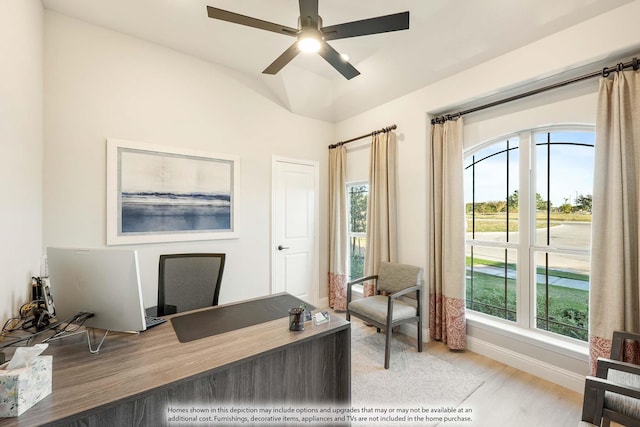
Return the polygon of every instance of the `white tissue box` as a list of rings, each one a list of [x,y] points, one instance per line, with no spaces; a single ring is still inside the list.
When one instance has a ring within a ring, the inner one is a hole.
[[[0,366],[0,418],[5,417],[16,417],[20,415],[39,401],[51,393],[52,389],[52,356],[38,356],[32,364],[22,368],[13,369],[9,370],[5,369],[8,363],[6,363]]]

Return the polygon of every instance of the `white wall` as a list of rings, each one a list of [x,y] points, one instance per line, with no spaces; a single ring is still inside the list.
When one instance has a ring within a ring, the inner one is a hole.
[[[431,114],[456,111],[472,102],[534,83],[539,80],[590,64],[628,54],[640,54],[640,29],[636,22],[640,12],[640,1],[638,0],[610,12],[472,68],[337,124],[336,131],[337,140],[347,139],[392,124],[397,124],[398,146],[398,175],[399,261],[428,267],[428,249],[427,245],[429,158],[429,120]],[[595,111],[595,92],[598,79],[589,82],[488,111],[465,117],[465,147],[520,129],[547,124],[570,122],[593,124]],[[509,363],[572,388],[576,388],[576,382],[586,371],[586,359],[577,352],[550,352],[549,347],[515,338],[513,334],[497,334],[495,330],[474,328],[472,324],[468,329],[471,349]],[[615,28],[615,37],[602,37],[603,30]]]
[[[0,141],[2,152],[2,161],[0,169],[0,204],[0,239],[4,242],[0,246],[0,319],[3,323],[8,318],[18,314],[18,308],[30,299],[30,276],[40,274],[40,259],[42,240],[42,145],[43,141],[42,82],[43,71],[42,56],[43,47],[42,6],[39,0],[3,0],[0,4],[0,50],[2,58],[0,68]]]
[[[119,33],[107,30],[51,12],[45,11],[45,101],[44,246],[105,247],[106,195],[106,139],[112,137],[173,147],[239,155],[241,164],[239,226],[239,239],[184,243],[134,245],[139,253],[145,307],[156,304],[158,254],[199,251],[226,252],[227,260],[220,297],[222,303],[268,294],[270,290],[271,252],[271,167],[273,155],[320,162],[321,200],[326,200],[328,145],[334,141],[334,124],[293,115],[242,83],[247,77],[190,56]],[[326,210],[322,204],[318,221],[321,225],[319,283],[320,297],[326,297]]]

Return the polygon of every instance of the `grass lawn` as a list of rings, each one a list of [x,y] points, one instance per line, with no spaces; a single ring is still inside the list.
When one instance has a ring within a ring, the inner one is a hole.
[[[554,277],[563,278],[567,278],[571,279],[580,280],[587,282],[589,281],[589,276],[585,274],[576,273],[568,271],[560,270],[549,269],[549,275]],[[476,258],[474,258],[476,265],[490,266],[499,268],[504,269],[505,264],[502,262]],[[507,268],[510,270],[515,271],[516,264],[512,263],[507,263]],[[545,274],[545,269],[542,267],[538,267],[536,272],[539,274]],[[471,266],[471,258],[466,256],[466,266],[469,267]]]
[[[493,214],[475,214],[475,232],[502,232],[506,231],[506,224],[507,214],[504,212]],[[552,212],[549,217],[549,226],[553,227],[559,225],[563,222],[591,222],[591,214],[586,214],[572,213],[568,214],[557,212]],[[509,231],[512,232],[518,231],[518,212],[509,213]],[[547,217],[546,212],[538,212],[536,216],[536,228],[547,228]],[[472,215],[468,212],[466,219],[468,232],[472,231]]]
[[[545,310],[546,291],[545,283],[538,283],[536,291],[537,327],[567,336],[587,341],[588,315],[588,291],[559,286],[549,285],[548,300],[548,314]],[[474,272],[472,290],[471,279],[467,277],[467,308],[512,321],[516,321],[516,284],[514,279],[507,279],[505,300],[505,281],[503,277],[478,272]]]
[[[536,328],[546,330],[585,341],[588,341],[588,291],[549,284],[548,291],[544,283],[538,283],[536,287]],[[507,279],[505,284],[505,277],[474,271],[473,282],[467,277],[467,308],[512,321],[516,321],[516,284],[514,279]],[[550,212],[548,225],[546,212],[538,212],[536,216],[536,228],[543,228],[556,226],[566,222],[591,222],[591,214]],[[475,214],[475,232],[505,232],[507,225],[507,212],[490,214]],[[555,269],[548,269],[549,277],[571,279],[589,283],[589,275]],[[497,267],[504,270],[506,263],[474,258],[475,265]],[[508,228],[510,232],[518,232],[518,212],[509,212]],[[472,214],[467,213],[467,231],[471,231]],[[506,264],[506,268],[512,272],[516,270],[516,264]],[[545,267],[538,267],[537,274],[545,274]],[[470,258],[467,256],[467,267],[470,268]]]

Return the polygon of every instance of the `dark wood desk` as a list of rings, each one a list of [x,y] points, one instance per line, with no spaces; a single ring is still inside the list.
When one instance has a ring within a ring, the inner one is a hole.
[[[332,316],[329,323],[317,325],[307,321],[305,331],[293,332],[288,330],[288,317],[186,343],[179,343],[170,321],[138,334],[109,334],[99,354],[93,355],[88,352],[85,334],[52,342],[44,354],[53,354],[53,392],[19,417],[0,419],[0,426],[71,425],[109,426],[118,425],[167,425],[167,407],[172,406],[184,407],[203,404],[228,405],[259,404],[271,405],[280,403],[296,405],[319,403],[349,405],[351,390],[350,324],[337,316]]]

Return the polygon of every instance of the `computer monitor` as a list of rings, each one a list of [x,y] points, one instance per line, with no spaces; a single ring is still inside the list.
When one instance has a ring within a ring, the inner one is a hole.
[[[51,248],[47,248],[47,263],[52,295],[55,306],[57,321],[64,321],[79,312],[89,312],[94,314],[84,322],[84,326],[113,331],[142,331],[146,329],[145,316],[141,290],[137,252],[130,249],[93,249]]]

